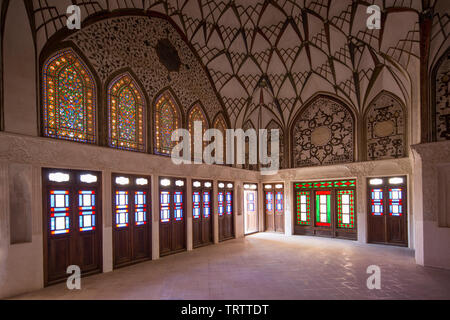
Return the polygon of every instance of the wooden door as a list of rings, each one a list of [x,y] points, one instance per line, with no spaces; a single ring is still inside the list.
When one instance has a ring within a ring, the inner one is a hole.
[[[113,261],[114,269],[135,263],[151,259],[151,228],[150,195],[151,191],[149,183],[150,178],[141,176],[113,174],[112,179],[113,186],[112,191],[113,220]]]
[[[234,225],[234,200],[233,183],[229,183],[220,182],[218,185],[218,208],[219,230],[219,241],[224,241],[235,238]]]
[[[282,184],[273,185],[269,184],[264,186],[265,202],[265,228],[267,232],[271,232],[284,233],[284,190]]]
[[[370,243],[386,244],[391,245],[404,246],[408,246],[407,221],[407,190],[406,177],[398,178],[383,178],[369,179],[368,186],[368,237]]]
[[[258,225],[257,202],[257,191],[249,190],[244,190],[244,202],[245,224],[245,234],[249,234],[258,232]]]
[[[267,191],[266,189],[265,194],[265,219],[266,231],[269,232],[275,232],[276,229],[275,224],[275,210],[274,191],[272,190]]]
[[[72,265],[80,266],[82,276],[101,272],[102,266],[101,203],[101,173],[95,172],[85,172],[69,170],[49,169],[43,169],[43,185],[44,263],[44,286],[64,281],[67,277],[67,268]]]
[[[212,205],[212,182],[208,181],[194,181],[193,186],[192,202],[193,208],[193,244],[194,248],[204,246],[213,243],[213,234],[212,211],[211,207]]]
[[[160,255],[163,256],[170,254],[177,253],[186,250],[186,235],[185,212],[185,179],[165,178],[161,178],[160,181]]]
[[[278,189],[275,191],[274,208],[275,211],[274,216],[275,228],[275,232],[282,233],[284,233],[284,226],[285,222],[284,213],[284,192],[282,189]]]

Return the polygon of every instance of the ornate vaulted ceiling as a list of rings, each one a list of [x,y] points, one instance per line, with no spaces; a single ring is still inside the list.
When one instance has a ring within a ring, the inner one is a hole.
[[[372,0],[368,1],[346,0],[225,0],[221,1],[203,0],[173,0],[165,1],[143,0],[83,0],[74,2],[82,7],[83,19],[100,12],[129,8],[157,11],[171,17],[184,33],[206,66],[225,105],[232,125],[239,127],[249,120],[257,125],[266,126],[270,120],[276,120],[282,127],[287,128],[299,108],[318,92],[326,92],[336,95],[352,106],[358,114],[364,110],[381,90],[388,90],[397,95],[406,105],[410,105],[419,68],[420,47],[419,14],[422,10],[422,0]],[[58,30],[65,26],[67,6],[73,3],[68,0],[32,0],[32,7],[38,50]],[[369,30],[366,25],[368,17],[366,9],[369,4],[377,4],[385,10],[382,30]],[[439,16],[440,29],[448,30],[448,17]],[[263,117],[259,117],[259,107],[262,101],[265,111]]]

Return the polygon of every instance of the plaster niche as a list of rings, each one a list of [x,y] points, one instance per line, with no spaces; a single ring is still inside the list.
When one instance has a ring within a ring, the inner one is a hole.
[[[354,120],[350,110],[340,102],[331,98],[324,96],[318,96],[299,114],[293,124],[292,130],[293,144],[292,148],[293,154],[293,166],[298,167],[319,166],[353,162],[354,160]]]
[[[400,158],[406,155],[405,147],[406,143],[406,118],[404,110],[399,100],[389,93],[383,92],[371,103],[367,111],[365,120],[367,160],[374,160]]]

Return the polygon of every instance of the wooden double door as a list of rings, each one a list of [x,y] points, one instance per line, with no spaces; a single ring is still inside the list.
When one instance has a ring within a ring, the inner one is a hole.
[[[234,212],[234,184],[230,182],[219,182],[218,187],[218,208],[219,230],[219,240],[220,242],[232,239],[235,237],[234,218],[235,213]]]
[[[112,179],[113,232],[113,262],[114,268],[118,268],[139,262],[151,259],[152,240],[151,229],[151,192],[150,184],[151,178],[144,176],[113,174]]]
[[[179,178],[160,178],[160,186],[159,190],[160,198],[160,218],[159,227],[160,249],[160,256],[164,256],[184,251],[186,250],[186,224],[185,220],[186,200],[186,180]]]
[[[213,190],[211,181],[194,181],[193,184],[192,194],[193,232],[193,246],[195,248],[211,244],[214,242],[213,237],[213,213],[212,209],[213,199]]]
[[[79,266],[82,276],[102,272],[102,228],[101,173],[69,170],[51,169],[43,169],[42,173],[43,191],[44,269],[44,282],[45,286],[64,281],[68,278],[67,270],[69,266]]]
[[[391,245],[402,246],[408,246],[407,215],[407,177],[394,177],[392,178],[373,178],[368,180],[368,242],[371,243]]]
[[[273,232],[284,233],[284,223],[285,225],[284,216],[284,190],[283,185],[264,185],[265,207],[265,230],[268,232]]]

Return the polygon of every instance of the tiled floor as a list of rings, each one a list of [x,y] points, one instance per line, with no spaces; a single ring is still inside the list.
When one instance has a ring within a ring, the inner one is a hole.
[[[69,291],[64,284],[49,287],[43,290],[18,297],[20,299],[198,299],[204,300],[213,299],[409,299],[450,299],[450,271],[420,267],[414,263],[413,252],[408,249],[382,246],[362,245],[352,242],[341,240],[307,237],[288,237],[272,234],[257,234],[244,239],[234,240],[214,246],[207,247],[118,270],[111,273],[97,275],[82,279],[82,291]],[[370,265],[378,265],[381,269],[381,290],[368,290],[366,284],[369,275],[365,272]]]

